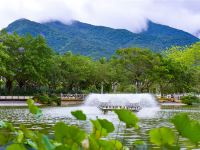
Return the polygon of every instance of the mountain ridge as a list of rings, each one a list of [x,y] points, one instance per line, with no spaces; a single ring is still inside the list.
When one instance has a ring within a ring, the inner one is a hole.
[[[64,53],[67,51],[72,51],[73,53],[85,55],[95,57],[100,57],[104,56],[109,57],[119,48],[134,47],[138,47],[147,48],[151,49],[156,52],[159,52],[166,48],[173,46],[183,46],[192,44],[200,40],[198,38],[188,33],[181,30],[175,29],[168,26],[164,25],[157,24],[149,21],[147,30],[140,33],[134,33],[125,29],[114,29],[109,27],[92,25],[87,23],[83,23],[79,21],[75,20],[69,24],[65,24],[59,21],[51,21],[43,23],[39,23],[25,19],[19,19],[8,25],[7,30],[9,32],[16,32],[21,35],[29,33],[34,36],[40,34],[44,36],[49,46],[59,53]]]

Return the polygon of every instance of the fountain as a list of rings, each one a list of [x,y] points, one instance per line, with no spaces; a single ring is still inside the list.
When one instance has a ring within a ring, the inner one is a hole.
[[[131,104],[136,104],[140,106],[141,107],[141,111],[139,107],[139,109],[137,115],[140,117],[151,117],[159,110],[159,106],[157,102],[155,97],[151,94],[146,93],[142,94],[91,94],[87,96],[85,101],[84,106],[93,106],[98,107],[102,105],[103,104],[109,104],[109,106],[113,106],[113,108],[120,108],[121,105],[123,108]]]

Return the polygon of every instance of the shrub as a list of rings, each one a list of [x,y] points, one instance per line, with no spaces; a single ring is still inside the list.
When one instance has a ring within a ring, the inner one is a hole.
[[[52,105],[54,103],[59,106],[61,105],[61,101],[60,97],[59,97],[55,94],[48,95],[46,94],[38,94],[36,95],[35,95],[33,99],[34,99],[35,102],[38,102],[43,104]]]
[[[37,94],[39,95],[35,95],[33,99],[34,99],[34,101],[44,104],[51,104],[51,102],[49,96],[46,94]]]
[[[52,103],[54,103],[52,102],[56,103],[57,106],[60,106],[61,104],[61,98],[56,95],[57,94],[53,94],[49,96],[51,104]]]
[[[194,103],[200,103],[200,98],[196,97],[198,96],[186,95],[188,96],[182,96],[181,99],[182,103],[189,105],[192,105]]]

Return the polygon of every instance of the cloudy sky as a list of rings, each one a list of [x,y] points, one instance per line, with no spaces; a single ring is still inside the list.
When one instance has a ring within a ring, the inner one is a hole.
[[[139,32],[147,28],[146,24],[147,20],[151,20],[154,22],[167,25],[176,28],[195,34],[200,28],[200,0],[0,0],[0,28],[6,27],[10,23],[17,19],[24,18],[39,22],[43,22],[51,20],[59,20],[65,23],[69,23],[71,19],[72,20],[77,20],[97,25],[102,25],[111,27],[116,28],[125,28],[134,32]]]

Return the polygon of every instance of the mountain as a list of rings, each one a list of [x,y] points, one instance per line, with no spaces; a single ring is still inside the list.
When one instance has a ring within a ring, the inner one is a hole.
[[[108,57],[114,54],[115,50],[120,48],[131,47],[142,47],[149,48],[156,52],[159,52],[166,48],[173,46],[180,46],[189,45],[198,41],[198,38],[186,32],[163,25],[157,24],[150,21],[148,23],[148,29],[140,33],[133,33],[127,30],[123,29],[115,29],[107,27],[101,26],[96,26],[89,24],[84,23],[77,21],[73,21],[69,24],[65,24],[61,22],[57,21],[53,21],[44,23],[39,23],[35,22],[25,19],[19,19],[8,25],[7,30],[9,32],[16,32],[21,35],[29,33],[34,36],[39,35],[43,35],[47,41],[48,45],[56,51],[60,53],[64,53],[67,51],[72,51],[73,53],[96,57],[100,57],[104,56]]]

